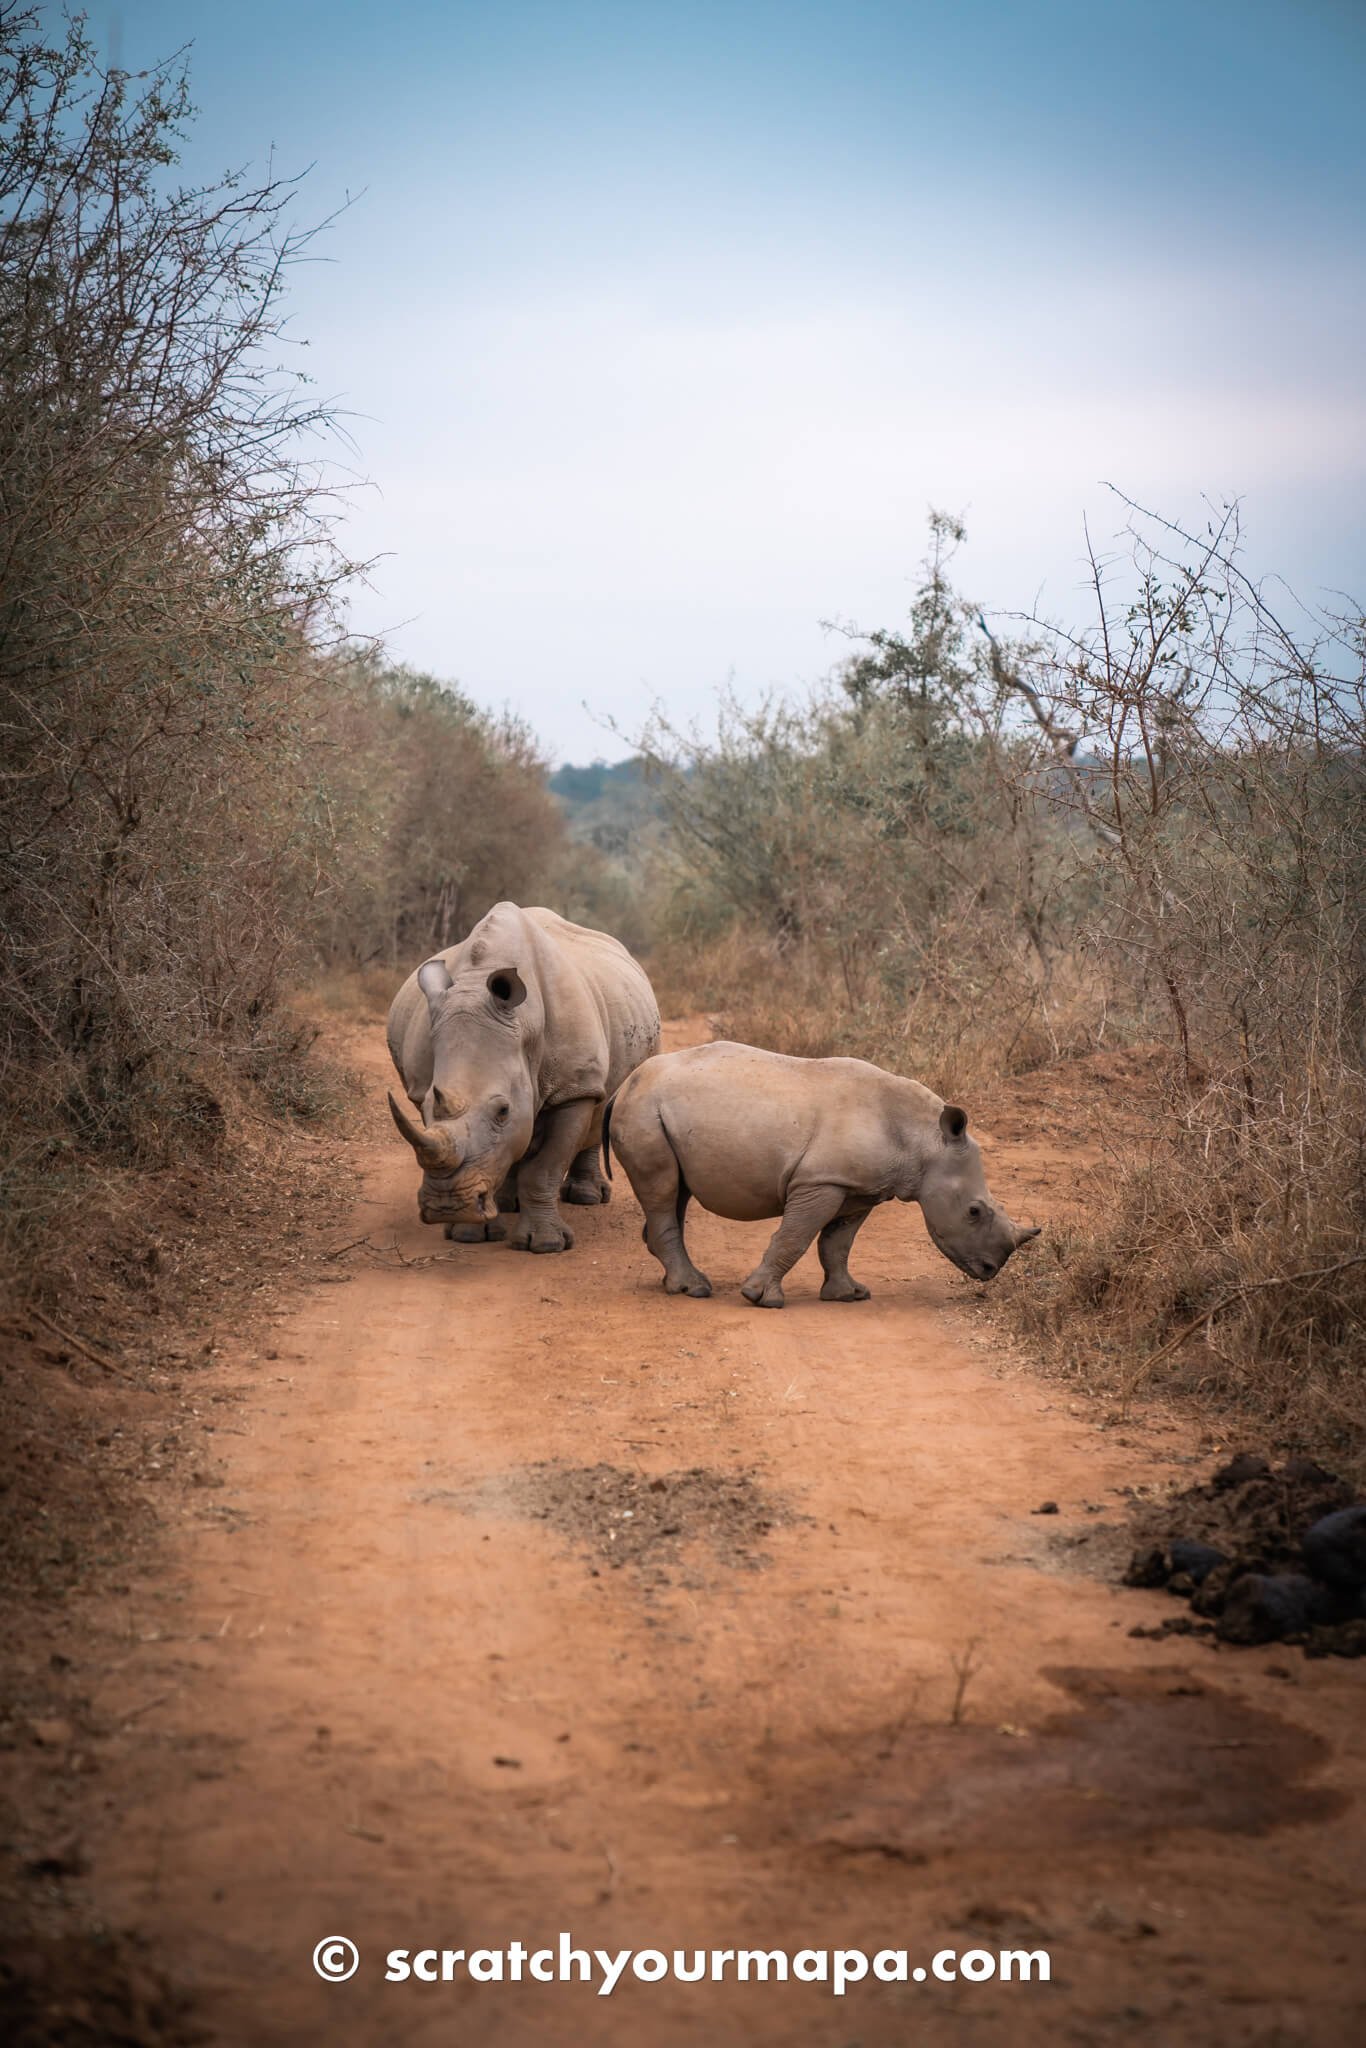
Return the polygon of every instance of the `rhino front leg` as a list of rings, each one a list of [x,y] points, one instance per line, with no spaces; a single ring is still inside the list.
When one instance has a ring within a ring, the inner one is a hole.
[[[558,1197],[570,1164],[584,1148],[586,1135],[592,1120],[594,1104],[586,1099],[564,1104],[546,1112],[541,1142],[534,1155],[523,1162],[517,1180],[518,1216],[508,1235],[510,1246],[544,1254],[572,1248],[574,1235],[559,1215]]]
[[[760,1262],[741,1287],[742,1295],[755,1306],[778,1309],[786,1305],[781,1281],[821,1231],[832,1222],[848,1198],[848,1189],[820,1185],[802,1188],[790,1194],[779,1227]]]
[[[819,1232],[818,1253],[825,1276],[820,1299],[830,1301],[862,1301],[871,1298],[867,1287],[853,1280],[848,1270],[848,1260],[854,1238],[871,1210],[871,1205],[857,1208],[847,1214],[838,1217]]]

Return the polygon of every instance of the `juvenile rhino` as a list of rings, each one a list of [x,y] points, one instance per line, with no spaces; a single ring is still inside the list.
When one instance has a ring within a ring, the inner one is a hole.
[[[919,1201],[930,1236],[940,1251],[974,1279],[991,1280],[1017,1248],[1040,1232],[1018,1227],[990,1200],[977,1143],[967,1135],[967,1114],[920,1085],[853,1058],[802,1059],[725,1041],[652,1058],[637,1069],[608,1106],[603,1129],[604,1162],[610,1178],[610,1146],[615,1147],[646,1217],[645,1242],[664,1267],[665,1290],[705,1298],[713,1290],[687,1254],[682,1228],[689,1199],[736,1221],[781,1216],[781,1225],[741,1291],[756,1307],[783,1307],[782,1278],[816,1238],[824,1276],[822,1300],[863,1301],[870,1291],[849,1276],[848,1257],[855,1235],[873,1207],[891,1199]]]
[[[570,923],[549,910],[499,903],[462,942],[427,960],[401,987],[388,1013],[388,1046],[407,1095],[423,1118],[416,1126],[389,1095],[393,1119],[424,1167],[418,1207],[424,1222],[447,1224],[447,1235],[468,1239],[505,1236],[497,1208],[519,1211],[510,1243],[537,1252],[558,1252],[573,1245],[573,1233],[560,1217],[557,1200],[596,1204],[610,1197],[598,1166],[602,1104],[659,1044],[659,1016],[648,977],[624,947],[604,933]]]

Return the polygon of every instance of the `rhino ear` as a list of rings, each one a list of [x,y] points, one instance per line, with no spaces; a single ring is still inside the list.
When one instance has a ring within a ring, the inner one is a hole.
[[[520,1006],[526,999],[528,990],[514,967],[506,967],[495,970],[487,977],[486,986],[501,1008],[510,1010]]]
[[[968,1121],[966,1111],[959,1106],[948,1104],[943,1108],[939,1121],[941,1132],[946,1142],[954,1143],[962,1140],[966,1134]]]
[[[452,987],[451,977],[443,961],[439,958],[426,961],[418,971],[418,986],[432,1006]]]

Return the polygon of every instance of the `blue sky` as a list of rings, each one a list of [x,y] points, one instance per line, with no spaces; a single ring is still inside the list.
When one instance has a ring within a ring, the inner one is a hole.
[[[93,0],[90,26],[115,60],[133,69],[188,41],[198,118],[185,161],[195,176],[251,161],[308,172],[299,217],[316,220],[356,194],[290,295],[316,382],[350,410],[363,475],[345,536],[355,554],[383,556],[351,606],[358,629],[387,632],[392,651],[528,718],[557,759],[618,755],[656,698],[677,718],[706,717],[728,678],[744,699],[814,683],[840,655],[821,619],[892,625],[905,613],[931,503],[967,517],[960,581],[989,607],[1082,616],[1082,515],[1103,535],[1121,523],[1104,480],[1176,516],[1196,516],[1202,497],[1241,497],[1253,571],[1281,573],[1304,592],[1366,588],[1366,236],[1366,4],[1361,0],[1016,0],[573,4],[160,0]]]

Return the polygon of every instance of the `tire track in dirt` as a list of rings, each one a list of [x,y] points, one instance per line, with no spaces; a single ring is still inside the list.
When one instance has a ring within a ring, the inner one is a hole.
[[[1058,1537],[1092,1536],[1124,1485],[1189,1477],[1190,1433],[1157,1417],[1116,1437],[1049,1387],[962,1344],[945,1312],[965,1286],[928,1247],[916,1210],[880,1209],[858,1239],[870,1304],[821,1305],[814,1258],[795,1269],[782,1314],[755,1312],[736,1292],[770,1230],[695,1215],[696,1252],[718,1288],[709,1303],[665,1298],[626,1185],[603,1211],[574,1211],[578,1247],[560,1259],[451,1245],[416,1221],[412,1160],[389,1130],[379,1028],[350,1048],[370,1091],[364,1198],[352,1230],[420,1265],[355,1247],[203,1376],[201,1402],[233,1392],[218,1490],[187,1492],[167,1571],[134,1586],[127,1653],[102,1676],[98,1707],[118,1730],[100,1758],[105,1806],[90,1835],[91,1895],[112,1924],[134,1924],[193,1994],[213,2040],[233,2044],[739,2040],[778,2043],[1343,2040],[1361,1990],[1363,1669],[1134,1642],[1127,1631],[1168,1606],[1059,1564]],[[551,1942],[566,1927],[581,1947],[900,1947],[1047,1946],[1052,1986],[864,1985],[837,2004],[821,1986],[622,1984],[609,2001],[584,1986],[383,1984],[385,1950]],[[611,1516],[653,1477],[682,1520],[636,1563],[612,1556]],[[359,1944],[361,1971],[345,1986],[320,1985],[309,1964],[316,1941],[339,1932]],[[546,1466],[602,1473],[546,1518]],[[728,1504],[744,1496],[747,1538],[726,1550]],[[990,1172],[1010,1205],[1013,1151],[998,1145]]]

